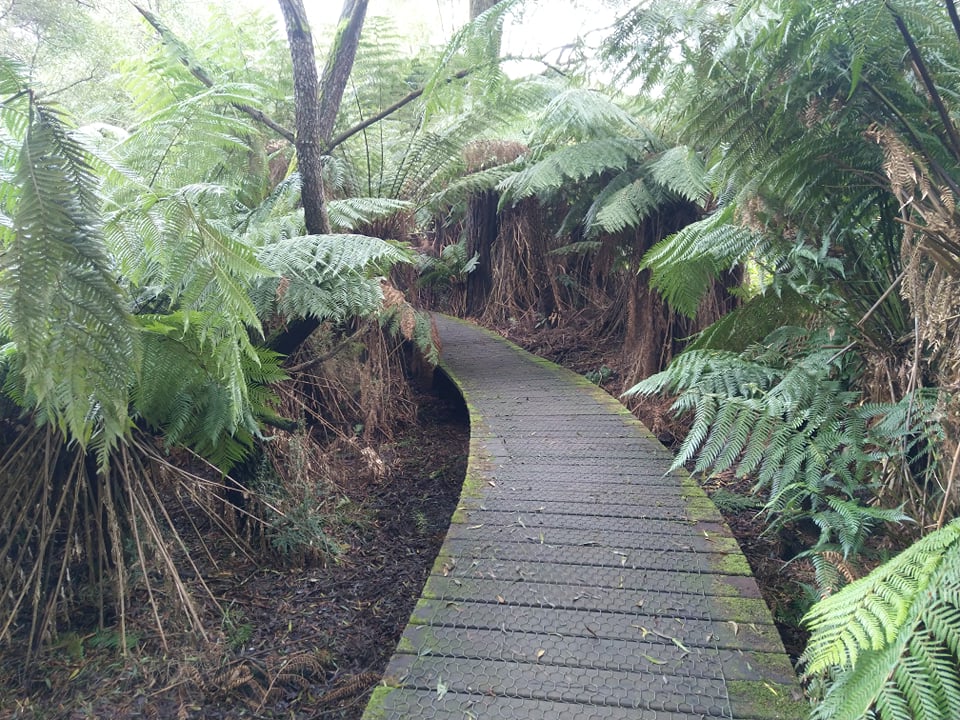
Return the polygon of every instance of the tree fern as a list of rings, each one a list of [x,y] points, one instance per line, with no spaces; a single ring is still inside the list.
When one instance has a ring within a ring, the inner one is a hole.
[[[835,720],[874,717],[885,720],[889,718],[936,719],[960,716],[960,550],[960,520],[956,520],[918,542],[868,575],[815,605],[804,619],[813,634],[801,658],[807,677],[831,675],[828,692],[814,712],[814,717]]]
[[[19,367],[24,388],[34,402],[82,444],[91,439],[95,430],[103,430],[98,440],[108,447],[126,431],[128,385],[135,366],[137,348],[122,294],[115,282],[101,232],[98,184],[83,147],[74,139],[63,118],[55,110],[36,101],[28,90],[0,107],[0,114],[28,117],[25,127],[17,119],[13,124],[24,132],[13,175],[0,183],[17,189],[3,191],[6,222],[0,223],[0,314],[22,359]]]
[[[846,555],[859,552],[870,528],[881,522],[907,519],[901,511],[866,507],[860,500],[864,491],[881,482],[880,469],[886,465],[888,472],[916,458],[919,439],[936,437],[941,431],[935,412],[937,392],[918,392],[897,403],[862,405],[860,394],[846,388],[843,360],[833,349],[818,349],[818,338],[799,328],[778,330],[745,351],[690,350],[673,361],[668,369],[637,384],[627,394],[676,393],[675,411],[693,413],[693,423],[675,458],[675,468],[693,461],[696,472],[722,472],[729,469],[743,477],[755,477],[756,487],[767,491],[767,510],[775,524],[800,517],[808,517],[822,529],[817,551],[836,547]],[[797,343],[806,348],[806,354],[795,356]]]
[[[732,224],[734,206],[728,206],[666,238],[649,250],[640,265],[651,270],[651,284],[659,290],[674,309],[690,317],[695,315],[701,299],[715,275],[743,262],[763,242],[760,236],[747,228]]]
[[[133,397],[133,410],[152,428],[161,434],[168,445],[190,447],[227,472],[250,451],[262,418],[273,415],[276,398],[269,386],[284,378],[277,356],[261,349],[236,353],[237,367],[233,370],[232,357],[210,353],[199,329],[207,323],[195,315],[189,322],[181,312],[164,315],[142,315],[138,319],[143,329],[144,359],[141,370],[142,380],[136,385]]]
[[[438,257],[422,254],[418,254],[415,259],[418,276],[418,284],[422,286],[443,287],[456,282],[463,282],[466,276],[476,268],[479,257],[476,253],[468,258],[466,243],[462,241],[445,246]]]
[[[281,278],[261,281],[254,292],[260,314],[270,314],[272,308],[287,318],[311,316],[318,319],[340,322],[353,315],[369,315],[379,309],[382,298],[380,280],[394,263],[410,261],[408,251],[378,238],[356,235],[318,235],[283,239],[259,249],[258,258]]]
[[[590,230],[614,234],[619,233],[626,229],[639,226],[644,219],[664,201],[662,192],[641,175],[627,182],[628,177],[636,173],[624,173],[621,178],[617,178],[602,189],[593,202],[585,217],[584,222]],[[627,183],[621,187],[622,181]]]
[[[531,143],[543,147],[561,146],[569,143],[603,139],[615,135],[633,136],[652,144],[656,143],[655,136],[646,129],[635,116],[616,103],[610,96],[599,91],[570,86],[557,93],[538,115],[536,128],[531,138]]]
[[[777,328],[784,325],[799,326],[811,321],[820,314],[819,308],[789,285],[778,292],[772,289],[754,296],[701,332],[688,346],[689,350],[715,349],[741,352],[749,346],[760,342]]]
[[[514,201],[536,195],[555,194],[567,184],[594,177],[608,170],[624,170],[629,163],[638,161],[650,150],[647,141],[621,137],[592,140],[561,148],[520,171],[500,184],[499,189],[503,192],[505,200]]]

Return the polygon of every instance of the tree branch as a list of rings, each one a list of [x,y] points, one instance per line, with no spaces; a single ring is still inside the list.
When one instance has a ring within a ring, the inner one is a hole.
[[[200,83],[209,88],[214,87],[214,82],[204,68],[195,62],[185,45],[152,13],[131,0],[132,5],[157,32],[164,43],[175,48],[181,62]],[[235,103],[230,103],[233,107],[249,116],[256,121],[266,126],[291,143],[294,143],[294,134],[261,111],[247,104]]]
[[[960,19],[954,0],[946,0],[946,5],[956,36],[960,41]]]
[[[319,120],[319,135],[321,143],[326,147],[329,143],[340,107],[344,91],[353,67],[368,4],[368,0],[345,0],[331,50],[328,56],[320,79]]]
[[[329,141],[326,146],[326,152],[330,152],[351,137],[391,115],[423,95],[428,86],[424,86],[413,91],[386,108],[346,130]],[[497,64],[520,60],[530,60],[541,63],[546,67],[563,76],[567,75],[559,68],[555,67],[541,58],[531,58],[519,56],[505,56],[496,60]],[[483,65],[461,70],[442,80],[443,84],[449,84],[457,80],[462,79],[479,70]]]
[[[960,140],[948,112],[923,60],[918,48],[903,19],[888,0],[886,0],[885,5],[891,14],[900,33],[907,45],[911,58],[919,74],[944,125],[944,129],[947,134],[953,155],[956,160],[960,161]]]
[[[411,92],[407,95],[378,113],[355,125],[329,141],[326,147],[328,153],[354,135],[391,115],[413,101],[422,96],[427,87],[422,87]],[[448,83],[466,77],[478,68],[470,68],[459,71],[444,81]]]

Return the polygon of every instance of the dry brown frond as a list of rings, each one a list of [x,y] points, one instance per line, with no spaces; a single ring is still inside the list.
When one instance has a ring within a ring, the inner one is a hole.
[[[232,664],[225,667],[212,674],[205,684],[206,687],[218,692],[226,694],[248,684],[254,680],[254,675],[250,667],[245,663],[242,662],[237,664]]]
[[[512,162],[530,149],[524,144],[512,141],[494,140],[480,140],[471,143],[464,148],[464,158],[468,172],[476,172]]]
[[[827,561],[831,563],[849,584],[860,578],[860,574],[854,566],[848,561],[844,557],[841,553],[833,551],[825,551],[819,554]]]
[[[324,705],[336,702],[350,696],[363,692],[380,680],[380,674],[372,672],[365,672],[348,679],[332,690],[327,692],[318,699],[317,704]]]

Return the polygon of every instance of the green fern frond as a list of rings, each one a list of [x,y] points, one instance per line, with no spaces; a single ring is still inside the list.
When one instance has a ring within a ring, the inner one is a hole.
[[[321,320],[341,321],[356,315],[369,315],[378,310],[382,299],[380,280],[395,263],[412,261],[409,251],[399,246],[374,237],[358,235],[313,235],[280,240],[259,250],[259,261],[283,278],[259,282],[254,292],[254,300],[260,313],[265,316],[277,310],[287,318],[311,316]]]
[[[594,201],[597,208],[591,230],[614,234],[629,228],[637,227],[656,208],[662,199],[656,191],[651,191],[649,184],[640,177],[624,187],[608,195],[602,191],[603,196]]]
[[[654,179],[669,190],[694,203],[702,203],[709,194],[709,187],[706,178],[706,170],[702,161],[694,149],[681,145],[669,149],[649,165]]]
[[[467,174],[459,178],[454,179],[426,200],[427,207],[441,207],[453,205],[463,201],[470,196],[494,189],[507,179],[515,170],[508,165],[490,168]]]
[[[808,677],[832,671],[836,678],[823,702],[816,708],[814,717],[845,720],[869,716],[892,717],[894,712],[905,712],[911,720],[956,717],[960,712],[960,658],[957,653],[960,634],[960,519],[925,537],[868,575],[815,605],[804,620],[813,633],[801,659]]]
[[[479,259],[478,253],[468,257],[465,239],[442,248],[439,258],[424,254],[417,254],[415,261],[417,266],[418,280],[418,285],[440,287],[464,280],[467,275],[476,269]]]
[[[742,351],[752,344],[760,342],[777,328],[786,325],[800,326],[819,314],[820,310],[794,289],[787,287],[777,293],[772,291],[763,293],[751,298],[707,328],[687,346],[689,350],[704,350],[709,349]]]
[[[536,129],[531,141],[535,146],[552,147],[619,136],[638,137],[651,148],[658,142],[634,116],[615,103],[610,96],[594,90],[579,88],[569,88],[557,94],[547,105],[537,119]]]
[[[584,180],[610,170],[624,170],[631,162],[636,162],[648,152],[648,144],[644,141],[621,137],[595,139],[561,148],[504,180],[497,188],[503,193],[503,202],[515,202],[534,195],[556,194],[565,184]]]
[[[330,200],[327,205],[331,223],[334,228],[342,232],[348,232],[364,224],[368,224],[380,219],[384,219],[402,211],[412,209],[412,203],[402,200],[374,197],[352,197],[344,199]]]
[[[3,320],[22,360],[20,371],[31,400],[83,445],[98,431],[101,449],[109,448],[127,429],[127,396],[137,356],[137,344],[126,308],[126,299],[115,281],[101,232],[99,182],[90,165],[85,149],[74,139],[61,114],[24,95],[29,117],[12,181],[20,190],[5,203],[14,227],[0,232],[4,247],[0,248],[0,304],[4,305]]]
[[[701,299],[715,276],[741,262],[752,252],[763,246],[762,238],[749,229],[732,224],[734,207],[729,206],[702,220],[689,225],[658,243],[647,252],[641,262],[641,267],[651,269],[651,285],[657,288],[674,310],[694,318]]]
[[[549,254],[558,256],[584,254],[592,253],[598,251],[602,246],[602,241],[596,240],[586,240],[566,244],[562,246],[550,250]]]
[[[225,338],[214,344],[217,352],[210,352],[199,328],[211,325],[198,314],[177,312],[167,315],[139,316],[144,340],[143,364],[139,373],[141,380],[135,387],[132,399],[134,411],[151,427],[162,433],[168,446],[183,445],[191,448],[226,472],[249,452],[261,418],[275,414],[277,398],[269,386],[286,378],[281,368],[279,355],[259,348],[244,348],[234,341],[232,353],[224,350],[231,344]]]
[[[871,528],[882,522],[902,522],[908,518],[899,510],[867,506],[860,501],[863,491],[880,481],[880,468],[903,468],[928,451],[929,444],[941,431],[936,408],[938,393],[914,393],[899,402],[862,407],[860,393],[848,389],[838,376],[844,368],[834,349],[819,347],[820,342],[829,343],[829,333],[821,337],[802,328],[781,328],[740,353],[703,349],[685,351],[664,371],[645,379],[627,391],[626,395],[676,394],[675,412],[693,412],[692,426],[674,458],[675,469],[693,461],[697,472],[719,472],[731,470],[739,477],[755,477],[756,489],[769,491],[766,508],[775,525],[787,518],[807,517],[821,527],[820,549],[836,542],[846,556],[857,553]],[[797,355],[798,343],[805,351]]]

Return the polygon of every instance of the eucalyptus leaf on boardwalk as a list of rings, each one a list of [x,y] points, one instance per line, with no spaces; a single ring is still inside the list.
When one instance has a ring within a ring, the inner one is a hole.
[[[673,720],[709,717],[793,720],[807,715],[795,675],[744,558],[715,507],[685,472],[667,472],[672,456],[613,398],[577,375],[531,355],[492,334],[460,321],[437,317],[445,353],[442,367],[464,394],[471,418],[470,460],[461,499],[446,540],[383,679],[367,707],[364,720],[428,718],[587,719]]]

